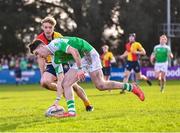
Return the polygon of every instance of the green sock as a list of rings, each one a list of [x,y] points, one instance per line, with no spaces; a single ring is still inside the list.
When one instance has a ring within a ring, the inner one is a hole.
[[[128,83],[124,83],[123,88],[123,89],[128,91],[132,91],[132,85]]]
[[[74,100],[69,100],[67,101],[68,111],[69,113],[74,114],[76,113],[75,109],[75,105]]]
[[[136,84],[139,85],[140,84],[140,80],[136,80]]]

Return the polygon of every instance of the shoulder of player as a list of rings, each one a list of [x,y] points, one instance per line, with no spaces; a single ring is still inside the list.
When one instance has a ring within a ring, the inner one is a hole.
[[[53,39],[50,43],[50,45],[59,44],[59,45],[67,43],[65,44],[67,44],[69,40],[70,39],[68,39],[64,37],[60,38],[57,38]]]
[[[57,38],[53,39],[50,43],[51,44],[59,43],[61,39],[62,38]]]
[[[139,42],[133,42],[132,45],[137,45],[135,46],[140,45],[142,46],[143,45]]]
[[[113,55],[113,53],[109,51],[108,52],[109,55]]]
[[[142,44],[139,42],[135,42],[131,45],[133,45],[133,47],[138,47],[136,48],[142,47],[143,48]]]
[[[128,41],[125,45],[125,47],[126,49],[130,47],[131,45],[130,41],[129,43]]]
[[[159,44],[155,45],[154,48],[157,48],[162,46]]]
[[[130,42],[128,42],[124,44],[126,45],[124,46],[128,46],[131,45]]]
[[[54,31],[54,37],[63,37],[63,35],[61,33]]]
[[[169,45],[165,45],[166,48],[170,48],[170,46]]]
[[[35,37],[37,38],[44,37],[44,32],[42,32]]]
[[[169,51],[170,50],[171,52],[171,49],[169,45],[165,45],[165,48]]]
[[[44,32],[43,32],[39,34],[35,37],[34,41],[35,40],[38,40],[42,42],[43,44],[47,44],[47,40],[45,36],[44,37]]]

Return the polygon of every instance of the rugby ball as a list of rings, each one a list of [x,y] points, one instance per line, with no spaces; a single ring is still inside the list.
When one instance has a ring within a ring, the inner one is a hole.
[[[53,116],[57,114],[61,115],[61,113],[62,115],[65,111],[64,107],[57,105],[53,105],[49,107],[45,113],[45,116],[49,117],[47,116]]]

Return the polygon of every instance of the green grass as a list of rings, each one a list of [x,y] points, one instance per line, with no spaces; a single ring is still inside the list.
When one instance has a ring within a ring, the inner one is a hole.
[[[168,81],[166,88],[165,93],[160,93],[159,88],[156,82],[153,82],[153,86],[149,87],[144,83],[141,84],[146,97],[146,101],[141,102],[137,97],[130,93],[124,95],[120,95],[118,91],[105,92],[99,91],[90,83],[86,83],[80,84],[84,87],[87,94],[95,109],[93,112],[86,112],[83,104],[81,100],[76,96],[75,98],[76,108],[78,116],[74,118],[48,118],[43,115],[45,111],[53,102],[55,98],[55,92],[50,91],[43,89],[38,85],[24,85],[20,86],[6,85],[0,85],[0,132],[8,131],[19,132],[127,132],[131,131],[136,132],[140,131],[143,132],[147,131],[154,132],[175,132],[180,131],[180,85],[179,81]],[[66,109],[66,104],[64,98],[61,103]]]

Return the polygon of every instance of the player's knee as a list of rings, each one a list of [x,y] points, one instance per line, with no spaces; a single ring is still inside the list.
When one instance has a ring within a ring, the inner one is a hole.
[[[144,77],[138,76],[137,77],[136,76],[137,80],[144,80]]]
[[[72,87],[71,86],[68,81],[63,81],[62,83],[62,87],[65,89],[66,88]]]
[[[125,74],[124,77],[124,79],[128,79],[129,75],[128,77],[128,74]]]
[[[73,85],[73,89],[76,93],[78,91],[78,87],[75,85]]]
[[[43,80],[45,79],[41,80],[41,82],[40,83],[43,88],[48,88],[46,89],[50,88],[47,86],[51,83],[50,82],[49,80]]]
[[[99,91],[103,91],[105,89],[105,85],[104,85],[100,83],[99,83],[95,85],[96,87]]]

